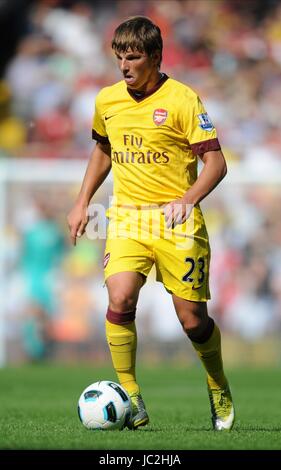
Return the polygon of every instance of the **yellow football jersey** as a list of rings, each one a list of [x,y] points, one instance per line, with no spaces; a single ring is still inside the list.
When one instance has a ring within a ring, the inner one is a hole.
[[[117,205],[131,205],[140,206],[154,204],[160,205],[181,197],[197,179],[197,155],[202,154],[207,151],[220,149],[216,131],[197,94],[189,87],[162,74],[162,78],[155,88],[145,95],[139,95],[127,89],[126,83],[122,81],[101,90],[96,99],[96,105],[93,123],[93,139],[105,143],[109,142],[111,146],[111,154],[114,185],[114,199]]]

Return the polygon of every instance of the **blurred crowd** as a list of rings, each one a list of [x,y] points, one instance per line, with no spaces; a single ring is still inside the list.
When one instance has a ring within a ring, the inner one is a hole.
[[[59,1],[55,0],[19,1],[13,3],[22,8],[22,19],[17,18],[17,36],[3,65],[0,80],[0,156],[11,158],[48,159],[87,160],[92,147],[91,128],[95,98],[100,88],[121,79],[110,46],[111,37],[116,26],[128,16],[139,14],[148,16],[160,26],[164,42],[162,71],[194,88],[201,97],[216,126],[229,165],[253,174],[257,172],[264,174],[264,183],[249,185],[222,185],[202,204],[210,234],[212,248],[210,312],[224,329],[252,341],[281,329],[281,196],[279,187],[267,178],[267,171],[281,171],[281,3],[276,0],[164,0]],[[98,352],[103,336],[103,319],[107,293],[103,289],[101,261],[103,244],[84,239],[73,252],[68,244],[64,215],[74,199],[75,190],[69,189],[62,194],[61,187],[53,187],[53,198],[33,195],[24,224],[18,222],[21,195],[14,196],[13,215],[7,229],[10,239],[5,257],[10,260],[8,282],[10,295],[7,301],[7,310],[11,319],[8,334],[12,342],[16,329],[17,314],[25,315],[21,331],[25,353],[32,358],[41,358],[61,342],[76,343],[82,351],[95,340]],[[159,290],[155,305],[155,290],[148,289],[140,305],[144,336],[172,341],[181,334],[180,327],[171,327],[176,321],[171,314],[167,296]],[[159,329],[158,312],[159,305],[168,312]],[[5,7],[11,9],[12,2],[1,2],[0,15],[5,16]],[[13,187],[7,190],[17,194],[17,190]],[[102,197],[107,198],[106,185]]]
[[[259,164],[280,159],[281,137],[281,121],[280,117],[281,99],[280,89],[281,71],[281,5],[279,1],[205,0],[123,0],[100,2],[45,0],[28,3],[27,15],[23,16],[24,25],[13,54],[6,63],[0,88],[1,118],[0,128],[1,132],[0,147],[3,153],[22,157],[71,158],[87,158],[89,153],[91,124],[95,97],[101,87],[121,79],[110,46],[111,37],[115,27],[127,16],[135,14],[147,15],[160,25],[164,41],[163,71],[195,88],[202,98],[217,127],[224,146],[232,160],[248,160],[256,165],[258,156]]]

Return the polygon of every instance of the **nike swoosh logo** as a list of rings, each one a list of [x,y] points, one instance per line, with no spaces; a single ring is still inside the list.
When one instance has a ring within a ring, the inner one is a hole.
[[[115,116],[116,115],[113,115],[109,116],[105,116],[105,120],[107,120]]]
[[[195,286],[193,284],[192,289],[193,290],[197,290],[201,288],[202,286],[203,285]]]

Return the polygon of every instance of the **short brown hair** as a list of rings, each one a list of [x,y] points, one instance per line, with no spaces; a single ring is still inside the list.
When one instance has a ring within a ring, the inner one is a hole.
[[[157,50],[160,54],[159,67],[162,60],[162,55],[163,43],[160,28],[152,22],[149,18],[142,16],[136,16],[127,19],[116,28],[111,44],[114,51],[119,52],[125,52],[130,48],[133,50],[137,50],[140,52],[145,52],[148,56],[152,57]]]

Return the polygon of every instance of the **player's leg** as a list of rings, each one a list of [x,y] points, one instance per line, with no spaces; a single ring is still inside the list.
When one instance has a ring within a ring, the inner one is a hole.
[[[139,387],[136,381],[135,366],[137,343],[137,336],[135,322],[136,307],[140,289],[144,282],[143,276],[139,273],[131,272],[121,272],[110,276],[106,282],[109,299],[109,305],[106,317],[106,334],[108,343],[111,353],[113,364],[117,374],[120,384],[130,393],[134,393],[139,392]]]
[[[207,378],[208,390],[211,406],[213,426],[217,430],[228,430],[232,428],[234,421],[234,410],[229,385],[224,373],[221,346],[221,337],[219,328],[208,315],[207,306],[206,302],[195,302],[180,298],[173,294],[173,302],[180,322],[185,332],[191,341],[193,346],[202,362],[207,372]]]
[[[113,363],[120,382],[130,395],[132,404],[132,417],[127,427],[135,429],[148,423],[149,419],[141,395],[135,372],[137,340],[135,321],[136,306],[140,290],[146,279],[154,262],[154,255],[147,238],[142,236],[142,226],[140,212],[132,208],[121,212],[113,212],[109,223],[104,262],[104,273],[109,296],[109,305],[106,322],[106,334],[111,353]]]
[[[231,396],[223,368],[221,349],[220,331],[208,314],[206,301],[210,298],[209,285],[209,274],[210,250],[207,232],[201,212],[194,209],[194,220],[191,216],[184,225],[175,227],[170,238],[164,237],[156,244],[154,252],[157,275],[157,279],[163,283],[168,292],[172,294],[175,307],[180,321],[184,330],[189,337],[207,372],[208,388],[211,404],[214,429],[230,429],[233,423],[234,415]]]
[[[175,295],[172,295],[173,301],[177,315],[185,333],[187,334],[204,365],[207,372],[207,377],[208,385],[212,388],[223,388],[226,386],[227,382],[224,374],[221,351],[221,341],[219,328],[215,324],[213,320],[208,315],[206,302],[196,302],[187,300],[180,298]]]
[[[113,365],[117,374],[120,383],[128,392],[131,398],[133,413],[132,420],[128,423],[128,427],[135,429],[140,426],[146,425],[149,420],[140,392],[140,388],[137,382],[135,368],[136,361],[137,335],[135,323],[135,319],[136,307],[140,290],[145,281],[144,276],[137,272],[122,272],[111,275],[107,278],[106,285],[108,290],[109,300],[109,305],[106,317],[106,335],[111,354]]]

